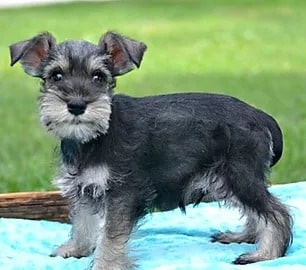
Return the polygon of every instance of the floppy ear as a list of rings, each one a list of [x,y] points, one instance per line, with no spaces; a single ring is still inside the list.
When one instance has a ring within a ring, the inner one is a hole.
[[[112,69],[113,76],[117,76],[122,75],[132,70],[135,66],[139,68],[145,51],[147,47],[144,43],[124,37],[120,35],[113,32],[108,32],[103,36],[102,36],[99,42],[99,46],[103,48],[110,56],[112,61],[113,67],[113,71]]]
[[[11,66],[13,66],[16,62],[20,61],[23,68],[26,73],[32,76],[37,77],[41,76],[39,68],[41,63],[43,59],[45,59],[50,49],[55,46],[56,42],[54,37],[48,33],[45,33],[38,35],[29,40],[18,42],[14,44],[10,45],[9,50],[10,48]]]

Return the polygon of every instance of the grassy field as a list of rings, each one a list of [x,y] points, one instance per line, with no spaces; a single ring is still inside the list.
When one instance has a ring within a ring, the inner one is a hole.
[[[250,103],[272,114],[279,122],[283,130],[285,142],[285,148],[283,158],[273,170],[271,177],[273,183],[283,183],[306,180],[306,153],[305,149],[306,121],[306,1],[254,0],[169,1],[124,1],[66,4],[50,6],[0,10],[0,92],[0,192],[4,192],[52,189],[51,179],[55,172],[56,157],[54,149],[57,144],[55,140],[48,135],[40,125],[37,114],[36,99],[39,87],[39,81],[24,74],[19,65],[13,68],[9,67],[8,45],[17,41],[29,38],[39,32],[50,31],[61,41],[68,39],[87,39],[93,42],[97,42],[101,34],[110,29],[143,41],[149,46],[141,68],[118,79],[117,92],[139,96],[173,92],[199,91],[230,94]]]

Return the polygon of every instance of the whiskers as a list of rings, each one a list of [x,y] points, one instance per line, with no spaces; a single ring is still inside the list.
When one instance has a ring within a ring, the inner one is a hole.
[[[53,91],[51,90],[43,92],[38,100],[39,104],[40,120],[46,127],[48,131],[61,139],[66,138],[75,139],[83,143],[95,138],[101,134],[105,134],[109,127],[109,123],[111,112],[111,96],[102,93],[99,97],[87,104],[87,108],[83,114],[79,115],[74,115],[69,113],[66,100]]]

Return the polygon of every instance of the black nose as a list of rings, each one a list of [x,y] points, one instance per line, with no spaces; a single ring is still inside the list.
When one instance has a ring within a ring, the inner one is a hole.
[[[67,107],[68,107],[68,111],[72,114],[76,115],[80,115],[84,113],[86,109],[86,103],[83,101],[77,100],[79,101],[72,101],[68,102]]]

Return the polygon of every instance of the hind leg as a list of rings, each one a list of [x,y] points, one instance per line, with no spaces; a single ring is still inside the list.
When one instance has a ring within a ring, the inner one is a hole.
[[[258,216],[256,224],[256,241],[258,244],[258,250],[254,252],[250,253],[246,253],[239,256],[234,262],[236,264],[246,264],[260,261],[273,259],[284,256],[286,251],[292,240],[292,233],[291,229],[292,223],[291,217],[288,211],[285,206],[280,203],[277,198],[273,197],[267,190],[266,192],[266,196],[264,201],[267,207],[265,212],[262,213],[258,212],[253,212]]]
[[[223,243],[229,243],[254,242],[258,243],[258,250],[254,252],[243,254],[234,261],[235,264],[246,264],[266,260],[274,259],[283,256],[291,242],[292,236],[291,225],[292,227],[292,219],[286,207],[279,202],[279,200],[269,193],[265,186],[264,181],[252,181],[252,185],[249,185],[241,181],[240,177],[236,176],[235,181],[227,179],[231,183],[230,187],[232,196],[227,199],[227,203],[232,204],[239,207],[243,214],[247,216],[247,221],[244,230],[239,233],[234,233],[230,232],[222,233],[213,236],[213,241],[217,241]],[[241,192],[245,187],[249,188],[247,192]]]
[[[256,238],[257,224],[258,221],[255,216],[251,213],[247,213],[247,219],[244,228],[241,232],[234,232],[230,231],[224,232],[220,232],[213,235],[212,234],[211,241],[214,242],[219,242],[224,244],[237,243],[241,243],[245,242],[246,243],[253,244],[256,242]]]
[[[236,242],[254,242],[258,243],[258,247],[257,251],[251,253],[243,254],[234,261],[235,264],[246,264],[260,261],[273,259],[283,256],[291,243],[292,237],[292,219],[286,207],[280,203],[280,201],[269,192],[266,185],[266,177],[273,154],[271,144],[271,133],[253,129],[250,131],[241,130],[233,133],[231,147],[222,167],[218,171],[219,175],[222,175],[223,185],[223,193],[226,193],[225,202],[232,206],[238,206],[243,215],[247,215],[247,221],[244,230],[240,233],[227,233],[214,236],[213,240],[227,243]]]
[[[240,255],[233,263],[238,264],[246,264],[266,260],[274,259],[283,256],[291,242],[292,238],[292,234],[291,230],[292,222],[291,216],[285,206],[280,203],[277,198],[271,195],[263,186],[261,191],[259,191],[252,193],[248,193],[248,200],[244,201],[244,196],[240,196],[238,205],[240,204],[243,214],[247,215],[247,220],[244,228],[242,232],[231,232],[219,233],[212,236],[212,242],[231,243],[239,243],[243,242],[252,243],[258,243],[258,247],[257,251]],[[235,199],[235,205],[237,205],[236,198]],[[254,199],[253,203],[249,202]]]

